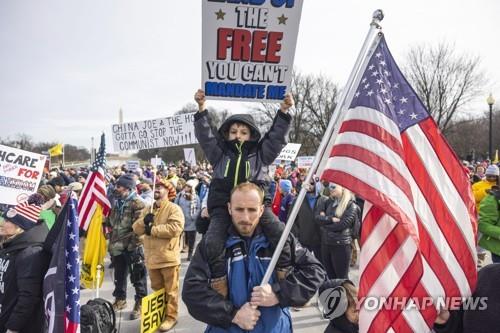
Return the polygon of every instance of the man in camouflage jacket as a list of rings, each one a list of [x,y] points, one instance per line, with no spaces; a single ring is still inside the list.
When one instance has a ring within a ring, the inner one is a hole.
[[[113,292],[115,299],[113,306],[116,312],[126,308],[127,275],[131,274],[130,278],[135,290],[135,304],[129,319],[136,319],[140,317],[142,297],[147,296],[147,290],[146,269],[144,263],[144,255],[142,247],[132,229],[133,222],[141,216],[146,206],[135,191],[136,184],[134,178],[129,174],[125,174],[118,179],[115,186],[114,195],[117,199],[110,214],[106,219],[106,225],[112,229],[109,241],[109,250],[114,267],[114,280],[115,288]]]

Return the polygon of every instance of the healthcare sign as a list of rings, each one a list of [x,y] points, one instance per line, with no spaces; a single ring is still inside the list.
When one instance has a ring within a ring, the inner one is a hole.
[[[252,0],[244,1],[222,0],[203,0],[202,5],[203,20],[202,25],[202,86],[208,99],[243,100],[251,101],[282,100],[285,94],[290,88],[294,57],[302,7],[303,0]]]
[[[26,200],[28,196],[36,192],[39,184],[43,176],[43,170],[47,157],[43,155],[30,152],[6,146],[0,144],[0,204],[16,205]]]

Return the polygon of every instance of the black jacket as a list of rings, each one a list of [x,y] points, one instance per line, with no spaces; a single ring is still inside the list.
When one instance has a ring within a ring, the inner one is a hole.
[[[487,333],[500,331],[500,289],[499,285],[500,275],[500,264],[496,263],[485,266],[478,273],[478,277],[475,291],[473,292],[472,297],[476,297],[470,304],[478,301],[478,309],[460,310],[450,311],[450,317],[447,323],[443,325],[434,324],[434,329],[436,333]]]
[[[318,195],[313,208],[311,208],[308,201],[307,196],[304,199],[298,212],[294,223],[292,229],[293,234],[297,237],[301,244],[308,246],[320,245],[320,233],[321,233],[319,224],[315,222],[315,216],[321,212],[318,210],[324,206],[324,201],[328,199],[324,196]]]
[[[346,209],[341,217],[339,222],[334,223],[332,219],[335,215],[338,203],[338,200],[329,198],[331,199],[326,200],[323,208],[318,210],[325,212],[324,216],[320,215],[316,215],[316,222],[320,225],[321,231],[321,245],[346,245],[352,243],[352,229],[356,218],[359,218],[359,208],[353,200],[347,205]]]
[[[182,293],[182,298],[186,305],[191,316],[210,325],[227,328],[231,326],[231,322],[237,310],[230,300],[224,299],[221,295],[211,288],[209,282],[210,274],[205,247],[201,243],[205,241],[204,237],[198,247],[185,275]],[[281,307],[298,306],[303,305],[313,297],[319,287],[323,282],[326,276],[324,269],[311,252],[301,246],[294,236],[290,235],[289,241],[293,250],[292,254],[293,268],[284,280],[272,285],[272,289],[277,295]],[[272,248],[265,248],[258,252],[259,257],[272,257]],[[235,251],[227,251],[230,256]]]
[[[5,242],[0,253],[0,332],[4,332],[8,329],[15,331],[30,333],[44,332],[44,322],[42,294],[43,279],[48,265],[48,256],[42,249],[43,243],[48,231],[47,226],[43,223]]]
[[[208,111],[196,113],[194,119],[195,135],[209,161],[213,167],[213,173],[207,203],[209,211],[216,207],[226,207],[232,188],[238,184],[247,181],[251,181],[266,188],[270,180],[268,173],[268,166],[276,159],[287,142],[286,138],[291,120],[291,115],[278,111],[270,129],[262,139],[258,129],[249,115],[233,115],[224,122],[218,132],[213,128]],[[251,130],[251,139],[241,144],[236,140],[228,141],[224,139],[225,133],[233,122],[246,123]]]

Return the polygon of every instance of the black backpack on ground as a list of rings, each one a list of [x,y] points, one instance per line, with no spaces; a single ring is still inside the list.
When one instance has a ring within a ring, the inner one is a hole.
[[[115,323],[116,323],[115,313],[111,303],[103,298],[97,298],[88,301],[85,305],[81,306],[80,313],[80,333],[116,333]]]

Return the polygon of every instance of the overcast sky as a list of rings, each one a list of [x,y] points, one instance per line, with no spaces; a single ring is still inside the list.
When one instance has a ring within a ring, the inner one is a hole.
[[[194,91],[201,85],[201,0],[159,0],[155,1],[103,0],[70,1],[66,0],[1,0],[0,5],[0,137],[14,137],[16,133],[27,133],[37,141],[56,141],[89,147],[91,136],[97,137],[104,129],[109,135],[111,125],[118,122],[118,109],[124,109],[124,122],[156,118],[169,115],[193,100]],[[303,8],[294,65],[304,73],[325,74],[340,85],[344,85],[369,27],[372,12],[379,7],[386,13],[382,26],[389,46],[398,63],[402,63],[409,46],[425,42],[433,44],[443,41],[454,42],[458,52],[481,56],[483,68],[490,82],[482,96],[472,104],[471,111],[478,112],[488,109],[485,100],[490,90],[500,103],[500,44],[499,40],[500,0],[422,0],[414,2],[397,0],[374,1],[370,0],[336,1],[326,0],[305,0]],[[209,101],[210,105],[229,108],[234,111],[243,107],[238,103]],[[108,148],[112,146],[108,135]]]

